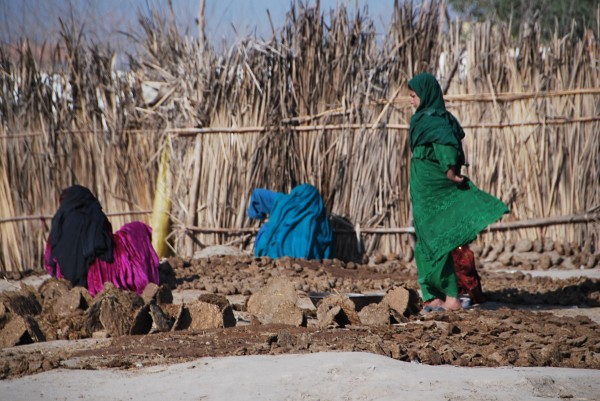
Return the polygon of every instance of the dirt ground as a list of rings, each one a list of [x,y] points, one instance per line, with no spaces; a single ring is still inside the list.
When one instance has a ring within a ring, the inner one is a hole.
[[[58,368],[86,369],[127,368],[184,362],[203,357],[254,355],[300,354],[327,351],[364,351],[400,360],[432,365],[449,365],[475,367],[517,366],[522,367],[566,367],[600,369],[600,268],[581,269],[549,268],[542,270],[532,266],[481,264],[478,269],[489,301],[458,312],[423,312],[419,305],[387,324],[373,325],[356,323],[321,326],[317,318],[318,300],[308,296],[315,293],[383,294],[400,286],[415,292],[418,288],[414,264],[393,255],[365,264],[332,260],[322,262],[287,259],[272,260],[244,255],[228,255],[192,259],[172,258],[163,264],[162,277],[171,287],[172,297],[165,302],[179,305],[193,302],[202,294],[222,295],[230,301],[235,319],[235,327],[154,332],[148,334],[111,336],[104,330],[86,329],[81,320],[85,308],[80,305],[67,315],[54,311],[52,319],[40,312],[37,326],[47,341],[22,341],[23,345],[9,346],[0,350],[0,378],[18,377]],[[274,278],[285,278],[296,289],[305,320],[303,325],[262,324],[247,311],[247,299]],[[5,277],[3,291],[16,291],[24,282],[41,291],[48,277],[40,272],[32,272],[24,277]],[[44,310],[51,307],[42,300],[40,304]],[[0,320],[9,312],[0,311]]]

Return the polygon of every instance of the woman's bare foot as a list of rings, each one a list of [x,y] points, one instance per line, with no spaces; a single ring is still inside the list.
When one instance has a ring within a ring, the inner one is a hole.
[[[442,307],[444,306],[444,302],[440,299],[439,298],[436,298],[432,299],[423,303],[424,308],[425,307],[427,306],[434,307]]]
[[[458,310],[462,309],[461,301],[457,298],[451,297],[448,296],[441,306],[448,310]]]

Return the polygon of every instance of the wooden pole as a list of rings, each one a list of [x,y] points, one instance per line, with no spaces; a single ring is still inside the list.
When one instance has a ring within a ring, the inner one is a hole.
[[[571,215],[556,217],[524,220],[504,223],[496,223],[488,227],[487,231],[500,231],[525,228],[541,227],[545,226],[566,224],[587,223],[600,221],[600,213],[589,213],[591,214],[575,215]]]
[[[591,222],[600,221],[600,213],[588,213],[581,215],[571,215],[547,218],[533,219],[502,223],[496,223],[489,226],[485,231],[499,231],[548,226],[550,225],[573,224],[589,223]],[[258,228],[216,228],[192,226],[182,227],[187,231],[205,233],[217,233],[235,235],[254,233],[258,232]],[[360,228],[361,233],[370,234],[386,235],[395,234],[410,234],[414,233],[414,227],[397,227],[395,228]],[[355,230],[347,229],[333,229],[334,232],[340,234],[354,234]]]
[[[539,121],[525,121],[509,123],[496,123],[462,124],[462,129],[475,129],[506,128],[541,125],[559,125],[579,123],[589,123],[600,121],[600,116],[592,116],[588,117],[568,118],[559,118],[547,119]],[[270,128],[263,126],[251,126],[247,127],[216,127],[194,128],[177,128],[167,129],[166,132],[183,137],[205,134],[242,134],[266,132]],[[375,125],[371,123],[365,124],[359,124],[330,124],[298,126],[281,126],[291,131],[298,132],[305,132],[329,130],[343,130],[352,129],[356,130],[365,129],[384,128],[394,130],[409,130],[409,124],[389,124],[382,123]],[[33,132],[33,133],[9,135],[0,135],[0,139],[22,139],[27,137],[44,136],[44,132]],[[94,133],[94,130],[64,130],[58,132],[64,134],[73,134]],[[150,130],[129,130],[128,134],[146,134]]]
[[[200,0],[198,11],[197,19],[198,39],[199,44],[198,59],[199,65],[204,67],[208,64],[206,58],[205,54],[207,46],[205,30],[205,0]]]
[[[33,215],[29,216],[18,216],[10,218],[4,218],[0,219],[0,224],[5,223],[22,221],[41,220],[49,220],[53,218],[53,215]],[[148,214],[152,213],[152,210],[142,210],[138,211],[127,211],[119,212],[105,213],[107,217],[120,216],[135,215]]]

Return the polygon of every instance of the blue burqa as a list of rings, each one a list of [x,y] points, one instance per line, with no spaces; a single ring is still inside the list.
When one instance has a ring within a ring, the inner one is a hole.
[[[296,187],[288,195],[261,189],[257,189],[253,191],[248,211],[251,218],[263,218],[269,213],[269,219],[261,228],[255,242],[255,256],[268,256],[274,259],[286,256],[295,258],[314,259],[330,259],[332,244],[332,232],[322,198],[318,190],[310,184],[303,184]]]

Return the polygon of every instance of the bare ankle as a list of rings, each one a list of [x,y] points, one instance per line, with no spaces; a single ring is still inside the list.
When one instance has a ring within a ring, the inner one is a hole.
[[[458,310],[462,309],[462,305],[459,299],[458,298],[450,297],[446,297],[446,299],[442,306],[446,309],[451,310]]]
[[[438,307],[444,305],[444,303],[441,299],[437,298],[433,298],[423,303],[424,306]]]

